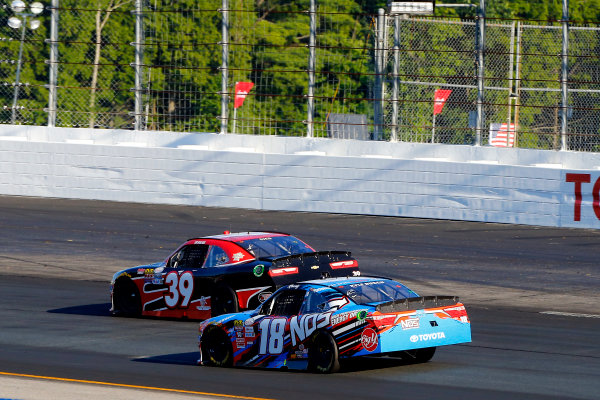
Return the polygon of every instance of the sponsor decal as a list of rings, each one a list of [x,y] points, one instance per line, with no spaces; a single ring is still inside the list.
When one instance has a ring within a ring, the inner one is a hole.
[[[400,322],[401,328],[404,330],[412,329],[416,329],[420,327],[420,320],[417,318],[407,318],[409,319],[401,320]]]
[[[193,245],[194,244],[204,244],[207,242],[203,241],[194,241]]]
[[[358,315],[359,311],[352,311],[348,312],[345,312],[340,314],[334,315],[331,318],[331,325],[334,326],[344,322],[351,318],[353,318]]]
[[[144,268],[141,268],[137,269],[137,274],[139,275],[143,275],[145,273],[145,269]]]
[[[260,341],[259,350],[259,354],[281,354],[284,348],[284,343],[286,331],[285,328],[288,322],[287,318],[265,318],[258,325],[259,334],[257,335]],[[292,341],[292,346],[295,346],[303,341],[312,334],[316,330],[328,326],[330,322],[331,312],[326,313],[314,314],[308,314],[300,316],[294,316],[289,319],[289,333]]]
[[[270,292],[266,291],[268,292],[263,292],[258,295],[258,300],[262,303],[268,299],[272,294],[272,292]]]
[[[234,320],[234,327],[238,328],[242,328],[244,325],[244,321],[240,320]]]
[[[199,300],[200,304],[196,307],[198,311],[199,310],[202,311],[206,311],[211,310],[210,304],[209,302],[211,297],[209,296],[203,296],[199,298]]]
[[[331,309],[338,309],[349,303],[349,301],[344,297],[341,298],[331,299],[328,301],[328,303]]]
[[[234,253],[232,257],[233,257],[234,262],[236,262],[242,260],[244,258],[244,254],[240,252],[236,253]]]
[[[261,264],[254,266],[253,272],[256,277],[258,277],[262,276],[264,272],[265,266]]]
[[[376,332],[371,328],[367,328],[362,331],[361,337],[361,343],[364,349],[370,352],[375,351],[378,346],[378,336]]]
[[[354,288],[366,286],[375,285],[385,283],[382,281],[371,281],[367,282],[352,284],[347,285],[347,287]],[[339,288],[343,288],[345,286],[339,286]]]
[[[362,272],[358,271],[354,270],[356,271],[352,271],[352,276],[359,276],[362,274],[360,273]]]
[[[314,270],[319,269],[319,265],[314,265],[310,267],[312,268],[310,269]]]
[[[298,343],[302,342],[316,330],[328,326],[330,323],[332,312],[327,313],[313,314],[308,314],[300,316],[295,316],[290,319],[289,324],[290,333],[292,340],[292,344],[294,347]]]
[[[358,321],[362,321],[362,320],[366,319],[367,315],[367,311],[363,310],[360,310],[357,315],[357,319]]]
[[[445,333],[443,332],[437,332],[435,333],[413,335],[410,337],[410,341],[414,343],[422,341],[426,341],[440,339],[446,338]]]
[[[255,335],[254,330],[252,326],[246,326],[245,329],[245,337],[250,338],[254,338]]]
[[[122,277],[126,277],[131,278],[131,275],[129,273],[125,272],[124,272],[120,274],[117,279]]]
[[[243,338],[237,338],[236,341],[236,345],[238,349],[244,348],[246,345],[245,339]]]

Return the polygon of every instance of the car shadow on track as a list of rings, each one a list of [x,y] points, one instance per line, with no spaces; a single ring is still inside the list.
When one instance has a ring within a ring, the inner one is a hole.
[[[94,304],[80,305],[55,309],[47,310],[48,313],[54,313],[75,315],[98,316],[111,316],[110,310],[111,304],[109,303],[100,303],[98,304]]]
[[[170,354],[154,356],[133,358],[132,361],[138,362],[153,363],[165,364],[188,365],[196,365],[199,358],[199,352],[197,351],[195,352],[191,352]]]
[[[413,363],[399,358],[389,357],[360,357],[355,359],[345,360],[341,363],[341,368],[339,373],[344,373],[359,372],[384,369],[402,366],[414,365]],[[168,354],[153,356],[133,358],[132,361],[136,362],[164,364],[187,365],[198,365],[197,363],[199,356],[198,352],[192,352]],[[253,370],[276,371],[292,373],[311,373],[304,370],[290,370],[286,368],[276,369],[253,368],[241,367],[235,367],[236,369],[245,370]]]

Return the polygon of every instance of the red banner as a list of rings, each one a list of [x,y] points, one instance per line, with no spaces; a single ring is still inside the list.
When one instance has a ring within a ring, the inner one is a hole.
[[[446,102],[452,91],[452,90],[443,89],[439,89],[435,91],[434,98],[434,106],[433,115],[436,115],[441,113]]]
[[[247,95],[255,84],[252,82],[236,82],[235,87],[234,108],[238,108],[241,107]]]

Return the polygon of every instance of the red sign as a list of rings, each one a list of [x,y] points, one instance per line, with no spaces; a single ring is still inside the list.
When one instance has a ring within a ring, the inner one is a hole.
[[[566,173],[566,182],[574,183],[574,195],[575,199],[574,206],[574,221],[581,221],[582,194],[582,187],[584,183],[591,183],[591,174],[571,173]],[[600,176],[595,182],[592,191],[593,200],[592,207],[597,219],[600,220]]]
[[[376,332],[371,328],[367,328],[363,330],[361,337],[361,342],[362,346],[368,351],[371,352],[375,351],[378,345],[378,336]]]
[[[439,89],[435,91],[434,98],[434,106],[433,115],[436,115],[441,113],[446,102],[452,91],[452,90],[443,89]]]
[[[235,86],[234,108],[238,108],[241,107],[247,95],[255,84],[252,82],[237,82]]]

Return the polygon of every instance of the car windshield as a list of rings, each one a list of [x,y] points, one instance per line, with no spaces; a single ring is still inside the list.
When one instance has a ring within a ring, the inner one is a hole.
[[[419,297],[416,293],[409,289],[405,286],[395,281],[382,280],[380,281],[371,281],[361,282],[336,286],[336,288],[343,293],[350,299],[356,303],[362,305],[386,302],[413,297]]]
[[[258,258],[267,257],[275,257],[286,256],[295,254],[312,252],[315,251],[298,239],[292,236],[276,236],[272,237],[267,237],[251,239],[236,242],[247,251]]]

